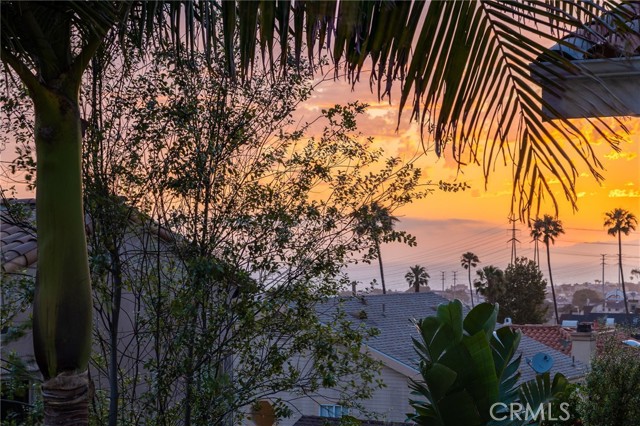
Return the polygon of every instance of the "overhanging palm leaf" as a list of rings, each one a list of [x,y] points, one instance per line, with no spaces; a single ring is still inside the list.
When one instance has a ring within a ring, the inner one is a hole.
[[[440,154],[448,143],[458,163],[478,162],[483,165],[486,179],[499,158],[506,158],[516,164],[514,171],[514,192],[521,194],[519,208],[522,215],[544,194],[554,197],[547,184],[551,177],[557,178],[571,202],[575,203],[575,182],[577,175],[578,160],[599,180],[601,166],[590,147],[587,135],[573,123],[565,120],[543,123],[540,107],[553,108],[545,103],[537,89],[536,79],[545,78],[528,65],[543,55],[550,70],[559,68],[571,70],[573,64],[542,46],[557,43],[559,35],[581,28],[584,22],[601,22],[603,11],[612,7],[612,2],[595,3],[534,1],[525,2],[475,1],[430,3],[403,86],[401,109],[413,91],[413,115],[434,130],[436,152]],[[616,148],[606,123],[600,118],[594,118],[588,123]]]
[[[541,117],[541,108],[554,112],[554,108],[545,101],[537,89],[543,81],[555,94],[562,91],[561,84],[551,81],[548,76],[557,76],[560,69],[577,73],[577,67],[558,53],[550,52],[548,47],[553,44],[570,45],[561,38],[577,30],[594,41],[605,41],[608,33],[595,30],[629,31],[624,25],[638,13],[637,5],[619,6],[621,2],[605,1],[592,2],[537,0],[524,3],[492,0],[456,1],[372,2],[363,0],[343,2],[296,2],[296,16],[305,15],[309,54],[313,56],[315,40],[321,47],[326,37],[327,47],[336,63],[343,59],[350,79],[357,80],[368,57],[372,62],[371,85],[377,84],[378,96],[388,95],[395,78],[403,78],[400,111],[412,99],[412,117],[419,119],[426,129],[433,132],[436,152],[440,155],[448,145],[459,164],[473,162],[482,164],[486,180],[497,161],[514,162],[514,193],[520,196],[519,211],[523,216],[546,194],[556,203],[547,183],[551,177],[557,178],[570,201],[576,205],[575,185],[579,165],[585,166],[596,179],[600,180],[602,167],[590,146],[587,136],[592,128],[618,150],[613,131],[601,117],[590,119],[586,131],[566,119],[545,123]],[[293,29],[295,57],[300,57],[300,39],[304,27],[297,18]],[[546,61],[534,69],[529,66],[542,57]],[[330,39],[335,29],[335,40]]]

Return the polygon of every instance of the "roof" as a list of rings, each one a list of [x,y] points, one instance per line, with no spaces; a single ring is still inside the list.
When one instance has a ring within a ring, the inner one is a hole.
[[[571,332],[567,329],[557,325],[540,325],[536,324],[532,325],[515,325],[515,324],[510,327],[521,331],[525,335],[547,346],[567,355],[571,355]]]
[[[313,426],[336,425],[340,424],[340,418],[332,418],[317,416],[302,416],[293,426]],[[389,422],[374,420],[360,420],[359,423],[362,426],[406,426],[410,425],[409,423]]]
[[[15,273],[26,268],[35,268],[37,261],[37,233],[35,215],[35,199],[12,199],[8,202],[13,206],[22,206],[18,214],[14,214],[4,204],[0,204],[0,251],[1,255],[0,262],[3,273]],[[167,242],[175,240],[175,235],[169,231],[150,220],[134,208],[131,208],[132,213],[129,217],[130,223],[142,226],[151,233],[158,236],[160,240]],[[85,219],[85,228],[88,235],[92,232],[92,219],[86,214]]]
[[[554,45],[551,49],[572,60],[602,58],[610,58],[634,56],[640,54],[640,2],[627,2],[618,8],[618,12],[625,11],[620,16],[612,11],[606,13],[601,16],[599,21],[593,21],[585,25],[586,28],[580,28],[564,37],[562,43]],[[626,16],[629,20],[626,24],[628,31],[610,32],[611,27],[616,25],[616,20],[621,16]]]
[[[592,313],[582,315],[576,314],[560,314],[560,321],[570,321],[589,322],[596,323],[603,320],[605,318],[613,319],[615,324],[629,324],[635,327],[640,326],[640,314],[636,313],[634,314],[630,314],[628,319],[625,313],[601,312],[590,312]]]
[[[409,368],[417,373],[418,357],[414,350],[411,337],[420,338],[412,320],[434,315],[439,305],[450,301],[432,292],[421,292],[419,293],[392,293],[384,295],[372,295],[342,299],[344,312],[351,317],[352,321],[379,329],[379,335],[366,342],[370,348],[399,363]],[[584,376],[587,367],[578,361],[573,361],[571,357],[551,347],[544,345],[523,333],[518,353],[522,355],[520,370],[522,374],[520,381],[526,381],[535,377],[535,373],[525,361],[541,351],[551,355],[554,360],[554,366],[551,372],[560,372],[571,380]],[[469,311],[466,307],[465,313]]]
[[[0,207],[0,241],[1,263],[3,272],[9,273],[13,273],[23,268],[34,266],[37,260],[37,240],[31,212],[24,212],[28,218],[11,214],[4,205]],[[35,200],[29,199],[27,200],[20,200],[16,203],[24,206],[28,209],[32,210]]]

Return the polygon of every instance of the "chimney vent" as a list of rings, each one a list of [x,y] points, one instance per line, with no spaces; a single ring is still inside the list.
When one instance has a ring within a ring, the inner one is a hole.
[[[592,323],[588,322],[581,322],[579,323],[578,323],[576,331],[579,332],[587,332],[587,333],[592,331]]]

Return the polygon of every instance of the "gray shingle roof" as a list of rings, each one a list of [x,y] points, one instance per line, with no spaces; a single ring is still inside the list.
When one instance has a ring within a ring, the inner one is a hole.
[[[336,425],[340,424],[340,418],[331,418],[316,416],[302,416],[293,426],[315,426]],[[405,426],[410,425],[409,423],[387,422],[383,421],[371,420],[361,420],[360,426]]]
[[[351,297],[342,299],[342,305],[344,310],[354,323],[361,323],[379,329],[379,335],[368,341],[369,347],[417,371],[417,356],[413,348],[411,337],[418,338],[418,333],[413,324],[412,320],[434,315],[439,305],[450,301],[432,292],[422,292],[420,293],[392,293],[384,295],[372,295],[360,297]],[[521,374],[521,381],[529,380],[535,377],[535,372],[526,362],[526,358],[532,358],[536,353],[544,352],[552,356],[554,363],[551,373],[560,372],[569,379],[575,379],[583,376],[586,370],[586,366],[578,361],[573,362],[571,357],[549,347],[523,334],[518,352],[522,354],[522,359],[520,367]]]

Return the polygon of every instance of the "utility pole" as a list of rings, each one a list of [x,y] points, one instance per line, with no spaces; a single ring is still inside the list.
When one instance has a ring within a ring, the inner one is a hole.
[[[445,287],[445,271],[441,271],[442,287],[442,291],[444,295]]]
[[[516,248],[516,243],[520,243],[520,242],[516,237],[516,220],[513,214],[508,219],[511,224],[512,222],[512,227],[511,229],[512,233],[512,237],[507,241],[511,243],[511,264],[514,264],[517,257]]]
[[[605,259],[606,255],[605,254],[601,254],[602,259],[601,263],[602,267],[602,283],[603,303],[603,312],[605,311],[606,303],[605,282]]]

